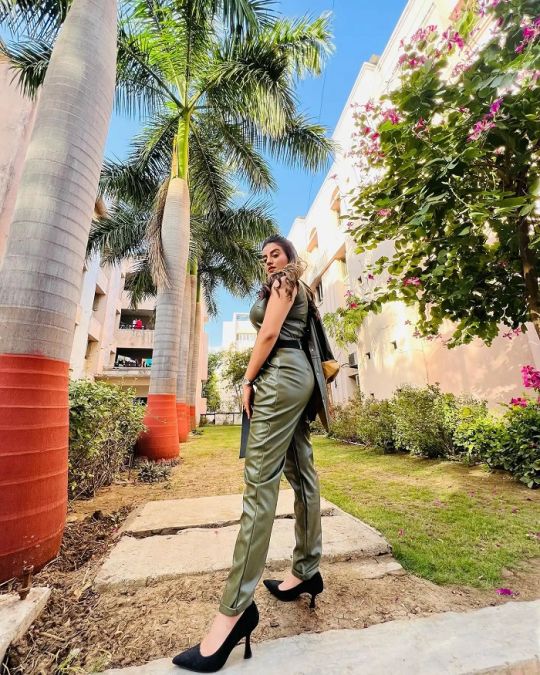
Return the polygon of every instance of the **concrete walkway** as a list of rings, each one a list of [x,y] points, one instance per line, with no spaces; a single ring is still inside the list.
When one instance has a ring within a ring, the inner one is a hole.
[[[243,660],[243,646],[234,650],[222,672],[233,675],[342,675],[349,673],[365,675],[458,675],[497,673],[508,675],[531,675],[540,673],[540,601],[526,602],[510,602],[465,613],[448,612],[413,620],[400,620],[375,625],[359,630],[335,630],[317,634],[306,634],[253,644],[253,659]],[[170,657],[136,667],[106,671],[106,675],[177,675],[185,671],[172,665]]]
[[[46,587],[33,587],[25,599],[21,601],[18,594],[8,594],[0,596],[0,665],[2,661],[9,645],[22,637],[36,618],[38,617],[45,606],[51,593],[50,589]]]
[[[97,575],[94,583],[96,590],[102,592],[115,586],[130,587],[145,585],[150,581],[172,579],[185,575],[213,572],[230,568],[239,525],[230,523],[238,520],[242,511],[241,494],[222,497],[154,502],[147,504],[125,523],[123,536],[105,561]],[[346,513],[327,501],[322,501],[323,512],[329,514],[322,517],[323,540],[323,561],[364,560],[391,553],[391,547],[378,531]],[[294,496],[293,490],[284,490],[280,494],[276,519],[274,523],[267,561],[268,566],[283,564],[291,560],[295,541],[293,512]],[[151,534],[162,531],[175,531],[177,534]],[[395,560],[393,572],[401,567]],[[125,536],[133,533],[138,536]]]

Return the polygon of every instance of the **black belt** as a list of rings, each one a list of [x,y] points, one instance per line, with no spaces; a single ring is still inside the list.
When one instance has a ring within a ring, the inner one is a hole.
[[[283,348],[293,348],[303,350],[302,343],[300,339],[294,339],[290,340],[284,339],[279,338],[274,345],[271,350],[267,358],[268,361],[276,353],[278,349]]]
[[[302,349],[301,339],[294,339],[290,340],[282,339],[278,339],[274,345],[273,349],[286,348],[291,348]]]

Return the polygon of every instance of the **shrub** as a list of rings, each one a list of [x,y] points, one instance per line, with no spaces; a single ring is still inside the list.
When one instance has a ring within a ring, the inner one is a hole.
[[[167,481],[170,479],[171,470],[172,468],[171,464],[162,462],[153,462],[146,460],[139,464],[138,479],[143,482],[151,483]]]
[[[491,458],[493,465],[506,470],[530,488],[536,488],[540,486],[540,403],[529,401],[526,406],[512,405],[504,416],[507,432],[500,450],[493,454]]]
[[[448,399],[444,405],[440,402],[441,392],[437,386],[430,385],[424,389],[406,385],[396,391],[391,401],[394,418],[394,439],[397,448],[414,454],[432,458],[437,457],[443,457],[451,454],[453,448],[451,435],[447,431],[445,420],[445,408],[448,404]]]
[[[372,399],[368,400],[364,400],[356,422],[356,428],[357,436],[360,442],[380,450],[384,453],[394,452],[396,450],[394,438],[394,419],[392,407],[389,401]]]
[[[332,419],[330,430],[330,435],[338,439],[351,442],[359,442],[357,427],[357,421],[362,412],[363,404],[363,397],[360,392],[356,392],[354,396],[345,405],[335,405],[333,410]]]
[[[461,454],[460,459],[470,464],[477,462],[486,462],[490,467],[494,468],[499,465],[498,457],[502,450],[507,434],[506,426],[503,419],[489,416],[467,419],[459,424],[454,434],[454,441]]]
[[[145,407],[132,401],[136,391],[100,382],[86,380],[71,381],[69,387],[70,419],[69,448],[69,496],[73,499],[93,496],[98,488],[111,484],[125,463],[129,460],[138,435],[144,430],[143,419]]]

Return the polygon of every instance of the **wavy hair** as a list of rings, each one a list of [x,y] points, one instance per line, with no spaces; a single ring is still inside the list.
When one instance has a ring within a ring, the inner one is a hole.
[[[287,296],[291,299],[293,291],[307,267],[307,263],[300,258],[294,246],[291,241],[281,235],[273,235],[264,240],[261,250],[269,243],[277,243],[283,250],[289,262],[280,270],[268,275],[266,283],[263,284],[257,296],[261,299],[270,297],[272,286],[277,278],[278,282],[276,289],[279,296],[279,290],[283,285]],[[313,294],[310,288],[305,284],[308,297],[308,303],[315,308]]]

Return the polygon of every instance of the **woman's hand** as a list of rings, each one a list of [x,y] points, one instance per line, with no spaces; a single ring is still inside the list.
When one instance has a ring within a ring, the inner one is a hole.
[[[253,387],[254,386],[245,384],[243,387],[243,393],[242,402],[243,408],[246,412],[248,419],[251,419],[252,411],[252,404],[254,392]]]

